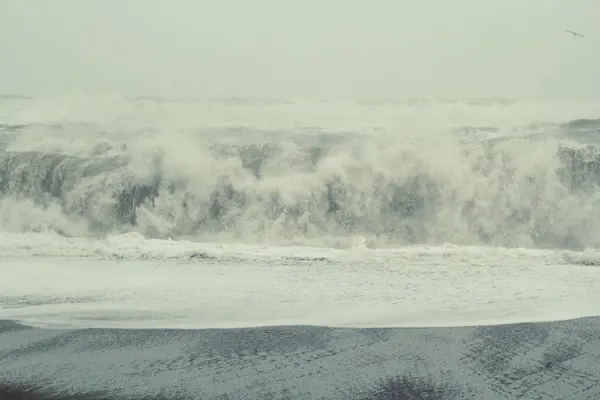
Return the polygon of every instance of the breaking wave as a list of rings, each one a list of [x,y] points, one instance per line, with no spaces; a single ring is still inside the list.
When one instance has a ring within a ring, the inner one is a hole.
[[[200,134],[166,136],[162,141],[146,140],[143,132],[127,143],[95,142],[86,154],[68,154],[57,148],[50,151],[16,151],[10,147],[24,125],[2,125],[0,139],[0,229],[14,231],[53,231],[70,237],[136,231],[147,237],[233,240],[253,242],[304,243],[344,246],[359,237],[372,247],[408,244],[437,244],[442,243],[531,247],[576,248],[600,246],[600,189],[600,150],[591,140],[600,133],[600,119],[574,120],[552,129],[555,134],[519,136],[480,140],[466,128],[459,134],[403,138],[386,135],[280,135],[258,141],[231,134],[209,139]],[[564,137],[591,139],[587,144],[572,141],[565,145]],[[71,129],[67,126],[53,126],[52,130]]]

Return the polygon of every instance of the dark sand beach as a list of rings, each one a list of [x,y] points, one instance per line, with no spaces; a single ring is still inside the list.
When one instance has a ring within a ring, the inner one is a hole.
[[[0,337],[0,399],[335,399],[571,399],[591,399],[600,397],[600,317],[558,322],[455,328],[332,329],[323,327],[299,326],[234,329],[178,330],[132,330],[110,329],[56,330],[35,329],[7,321],[2,322]]]

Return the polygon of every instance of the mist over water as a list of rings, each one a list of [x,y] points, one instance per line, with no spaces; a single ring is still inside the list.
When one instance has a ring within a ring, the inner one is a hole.
[[[140,232],[144,237],[346,247],[360,245],[375,247],[442,243],[547,248],[576,248],[600,246],[600,213],[599,202],[600,162],[596,138],[600,131],[597,103],[532,103],[503,100],[423,100],[350,103],[228,99],[216,101],[175,101],[141,98],[127,99],[71,98],[51,99],[2,97],[0,108],[0,229],[13,232],[46,231],[68,236],[100,236],[121,232]]]

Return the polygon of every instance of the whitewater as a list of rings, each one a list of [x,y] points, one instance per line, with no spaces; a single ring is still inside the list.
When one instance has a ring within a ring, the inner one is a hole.
[[[4,96],[0,98],[0,317],[39,327],[68,328],[222,328],[282,325],[316,325],[334,327],[440,327],[550,321],[600,315],[600,229],[600,102],[437,99],[346,101],[211,99],[204,100],[75,96],[55,97]]]

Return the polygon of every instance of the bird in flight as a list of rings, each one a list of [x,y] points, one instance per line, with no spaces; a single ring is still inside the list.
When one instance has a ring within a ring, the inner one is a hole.
[[[584,36],[580,34],[573,31],[567,30],[566,31],[567,33],[571,33],[574,37],[578,36],[582,38],[584,38]]]

